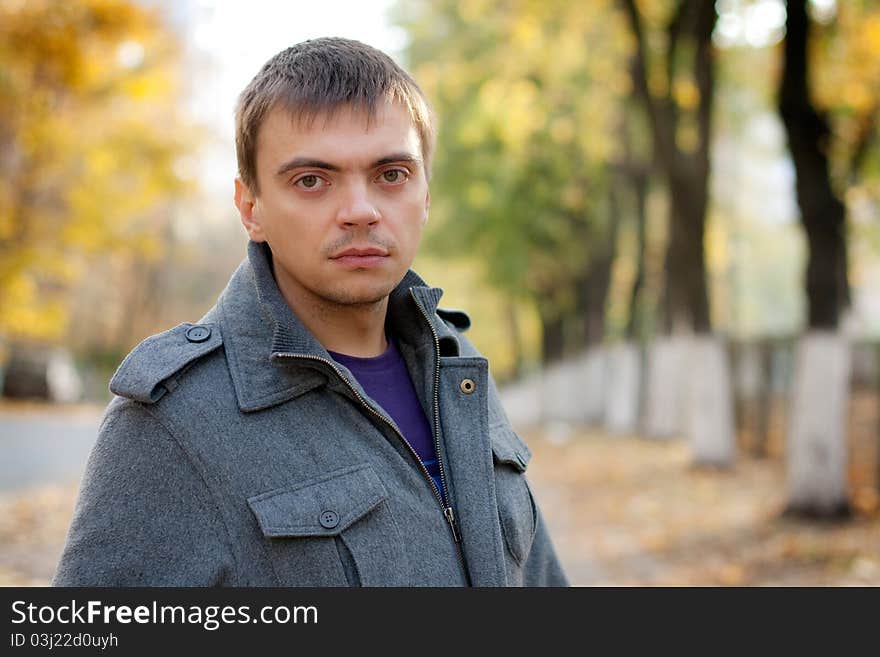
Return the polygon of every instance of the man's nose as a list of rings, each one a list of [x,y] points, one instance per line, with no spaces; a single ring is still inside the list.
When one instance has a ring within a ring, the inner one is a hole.
[[[368,186],[361,184],[356,184],[349,188],[338,211],[337,218],[340,224],[347,227],[372,226],[380,221],[381,215],[376,205],[370,197]]]

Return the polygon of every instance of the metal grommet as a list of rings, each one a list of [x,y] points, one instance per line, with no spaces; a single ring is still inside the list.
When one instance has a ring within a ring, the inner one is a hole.
[[[475,385],[474,381],[468,378],[466,378],[461,381],[460,386],[461,391],[466,394],[472,394],[475,390]]]
[[[209,339],[211,335],[211,330],[209,327],[202,325],[194,325],[186,329],[185,336],[188,341],[195,343],[203,342]]]

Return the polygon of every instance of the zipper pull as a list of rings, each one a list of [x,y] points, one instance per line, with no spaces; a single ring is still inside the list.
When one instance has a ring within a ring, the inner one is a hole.
[[[457,543],[461,543],[461,536],[459,532],[458,527],[454,515],[452,507],[451,506],[444,509],[444,515],[450,526],[453,534],[454,541]]]

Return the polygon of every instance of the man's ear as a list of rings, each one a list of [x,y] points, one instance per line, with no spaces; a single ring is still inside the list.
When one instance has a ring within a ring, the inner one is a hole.
[[[255,210],[256,201],[256,197],[240,177],[236,177],[234,182],[235,186],[234,203],[239,212],[241,221],[250,239],[255,242],[262,242],[266,241],[266,237],[262,227],[259,221],[258,214]]]
[[[429,190],[426,192],[425,203],[423,222],[423,225],[427,223],[429,215],[430,197],[430,192]]]

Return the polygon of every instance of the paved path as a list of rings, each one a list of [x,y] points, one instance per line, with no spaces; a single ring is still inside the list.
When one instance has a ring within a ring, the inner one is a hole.
[[[101,409],[94,408],[56,409],[48,407],[44,409],[3,409],[0,413],[0,492],[14,491],[44,484],[65,482],[79,479],[84,469],[89,452],[95,440],[100,419]]]

